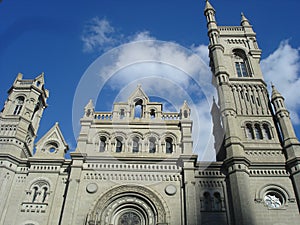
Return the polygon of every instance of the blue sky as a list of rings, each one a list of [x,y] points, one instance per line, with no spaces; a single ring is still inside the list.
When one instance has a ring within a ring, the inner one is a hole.
[[[205,18],[203,12],[205,0],[126,0],[54,1],[15,1],[3,0],[0,4],[0,72],[1,76],[0,89],[0,104],[3,105],[7,96],[6,92],[19,72],[23,73],[25,78],[31,79],[45,71],[46,88],[50,90],[49,106],[44,113],[38,135],[38,139],[58,121],[65,137],[72,150],[76,144],[73,130],[78,124],[72,120],[72,116],[80,115],[80,105],[74,109],[73,104],[74,96],[80,92],[80,78],[90,76],[86,73],[94,68],[97,63],[111,62],[115,65],[124,65],[117,68],[108,68],[113,74],[105,82],[101,90],[95,86],[93,91],[100,96],[92,96],[97,103],[96,110],[111,110],[110,104],[115,100],[122,100],[122,96],[126,96],[138,82],[143,84],[151,96],[155,96],[152,78],[145,76],[133,76],[129,78],[128,75],[138,71],[147,71],[153,77],[160,76],[158,70],[180,74],[180,70],[169,65],[180,64],[179,68],[185,68],[183,78],[173,80],[167,76],[160,78],[165,79],[170,88],[179,88],[186,97],[195,104],[196,108],[201,106],[203,102],[195,100],[196,96],[189,90],[204,84],[192,80],[198,77],[186,75],[201,71],[204,76],[208,71],[202,71],[204,67],[191,67],[198,59],[191,54],[190,49],[201,58],[204,64],[207,64],[206,47],[208,43]],[[284,94],[299,136],[300,132],[299,126],[300,106],[298,88],[300,84],[299,77],[300,64],[299,60],[300,32],[298,28],[300,2],[296,0],[281,1],[277,0],[210,0],[216,11],[216,17],[219,25],[239,25],[241,11],[249,19],[257,35],[259,47],[263,50],[262,65],[267,82],[273,81],[278,88],[280,92]],[[147,60],[164,61],[163,68],[150,63],[136,63],[135,59],[128,59],[128,55],[121,55],[124,50]],[[172,94],[161,91],[157,97],[168,102],[176,108],[179,103],[174,101]],[[202,123],[208,119],[206,114],[197,116],[196,122],[203,125],[198,134],[210,128]],[[141,45],[137,50],[135,46],[128,44],[139,40]],[[211,99],[212,92],[206,94],[204,89],[202,94]],[[176,58],[171,56],[175,53],[182,54]],[[181,65],[183,59],[188,59],[186,63]],[[129,66],[134,61],[136,66]]]

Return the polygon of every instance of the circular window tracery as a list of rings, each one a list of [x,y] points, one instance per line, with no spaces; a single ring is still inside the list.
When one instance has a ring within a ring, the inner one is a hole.
[[[141,219],[138,214],[134,213],[136,212],[128,211],[130,212],[126,212],[122,214],[118,220],[118,225],[140,225],[141,223]]]
[[[284,203],[284,199],[282,195],[279,193],[275,191],[270,191],[266,193],[264,197],[264,201],[267,206],[272,209],[276,209],[282,207]]]

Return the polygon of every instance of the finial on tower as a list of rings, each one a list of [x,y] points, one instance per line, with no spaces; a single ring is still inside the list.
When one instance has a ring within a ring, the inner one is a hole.
[[[251,26],[248,19],[246,18],[243,12],[241,14],[241,25],[244,26]]]
[[[273,83],[271,83],[272,90],[271,99],[274,100],[276,98],[280,98],[285,99],[283,97],[278,91]]]
[[[209,0],[206,0],[205,11],[204,9],[205,13],[207,10],[213,10],[215,13],[215,10],[211,4],[210,4]]]

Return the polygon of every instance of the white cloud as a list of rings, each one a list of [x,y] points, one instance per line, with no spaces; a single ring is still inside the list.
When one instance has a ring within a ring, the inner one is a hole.
[[[101,19],[101,20],[97,17],[95,17],[85,25],[82,37],[81,38],[83,42],[83,51],[87,52],[91,52],[95,50],[105,50],[109,47],[118,44],[118,39],[114,37],[115,33],[115,29],[110,25],[109,21],[105,19]]]
[[[159,41],[152,37],[148,31],[139,32],[134,35],[127,37],[121,34],[114,33],[115,29],[111,27],[107,21],[96,19],[90,29],[98,31],[88,33],[84,42],[85,48],[91,51],[102,51],[108,47],[112,49],[107,52],[95,61],[90,69],[94,75],[85,75],[90,74],[89,68],[84,76],[98,76],[93,78],[83,78],[83,80],[89,80],[88,87],[79,87],[84,94],[77,93],[76,96],[87,96],[87,90],[95,95],[100,92],[103,87],[108,86],[114,91],[120,92],[113,101],[124,101],[135,88],[137,84],[142,84],[142,87],[149,96],[158,97],[169,103],[178,111],[186,99],[192,110],[192,116],[194,123],[193,133],[194,145],[194,152],[197,152],[202,160],[212,160],[214,152],[211,144],[212,136],[212,123],[210,113],[210,102],[216,91],[212,88],[210,70],[208,66],[208,53],[207,46],[201,45],[197,46],[195,45],[188,49],[181,46],[173,42],[169,42]],[[117,35],[122,36],[123,45],[113,48],[113,44],[118,43],[112,38]],[[97,90],[91,91],[94,84]],[[168,111],[169,107],[165,107],[164,111]],[[96,83],[103,85],[100,88]]]
[[[211,84],[211,73],[209,68],[208,47],[204,45],[194,45],[187,49],[173,42],[165,42],[156,40],[148,31],[138,32],[135,34],[127,37],[122,34],[118,34],[108,21],[104,19],[95,18],[87,26],[83,35],[84,49],[89,52],[94,51],[102,51],[112,48],[107,52],[94,62],[92,67],[84,76],[94,76],[87,79],[88,88],[82,87],[82,92],[86,94],[88,90],[98,97],[99,93],[104,86],[108,86],[113,90],[119,93],[113,101],[126,101],[126,99],[138,84],[142,84],[143,88],[148,95],[158,97],[169,103],[178,111],[184,100],[187,100],[192,110],[193,128],[194,151],[199,154],[199,159],[212,161],[214,158],[214,153],[212,130],[212,124],[210,112],[212,96],[216,96],[215,90]],[[296,112],[300,107],[300,101],[297,101],[300,97],[298,90],[300,86],[300,80],[298,76],[300,65],[299,58],[299,50],[291,47],[287,41],[283,41],[276,51],[265,59],[261,60],[261,66],[266,82],[269,84],[273,82],[286,99],[287,106],[291,112],[293,122],[300,123],[299,117]],[[93,92],[93,87],[91,81],[95,83],[95,89]],[[115,45],[123,44],[116,48],[112,49]],[[84,96],[82,93],[77,96]]]
[[[285,102],[287,107],[291,114],[292,121],[296,124],[300,124],[299,114],[297,113],[300,109],[300,100],[299,102],[300,94],[299,90],[300,84],[300,79],[299,75],[300,67],[300,60],[299,49],[294,48],[290,45],[288,41],[283,41],[275,51],[265,59],[261,61],[261,66],[264,77],[269,86],[272,81],[278,91],[285,97]]]

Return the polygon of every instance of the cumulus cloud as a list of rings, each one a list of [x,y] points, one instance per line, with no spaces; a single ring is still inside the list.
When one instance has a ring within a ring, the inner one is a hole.
[[[192,110],[192,118],[194,122],[193,130],[194,152],[199,153],[201,160],[210,160],[214,158],[212,141],[212,123],[210,113],[211,101],[215,91],[211,84],[210,70],[208,66],[208,53],[207,46],[201,45],[193,45],[189,49],[172,42],[159,41],[147,31],[143,31],[127,37],[122,34],[118,34],[112,26],[105,20],[100,20],[96,17],[88,26],[83,37],[85,51],[96,51],[103,52],[105,49],[110,48],[105,54],[98,58],[86,72],[79,85],[76,95],[79,98],[87,97],[85,100],[79,100],[75,98],[76,106],[82,108],[78,102],[86,103],[89,98],[93,98],[96,103],[98,96],[100,101],[106,101],[110,98],[111,93],[117,93],[112,102],[126,101],[131,92],[136,88],[137,84],[141,84],[145,92],[151,97],[158,98],[165,102],[164,111],[178,111],[186,99]],[[122,44],[113,38],[119,37],[122,36]],[[77,121],[76,116],[74,116],[73,121]],[[114,49],[114,45],[120,45]],[[101,93],[102,88],[106,90]],[[107,95],[107,98],[100,94]],[[101,102],[100,105],[106,104]]]
[[[273,53],[263,60],[261,62],[261,66],[265,79],[268,84],[273,83],[278,91],[285,97],[285,103],[291,114],[292,121],[296,124],[300,124],[299,114],[297,113],[300,109],[300,100],[299,102],[300,94],[299,90],[300,84],[300,79],[299,75],[300,67],[300,60],[299,49],[294,48],[290,45],[288,41],[282,41],[277,49]]]
[[[187,100],[192,110],[193,128],[194,152],[198,153],[201,160],[214,160],[214,153],[211,117],[210,113],[212,96],[216,96],[215,90],[211,84],[211,73],[209,67],[208,49],[206,45],[192,45],[189,49],[185,48],[174,42],[159,41],[147,31],[138,32],[130,36],[126,36],[117,32],[106,19],[100,19],[96,17],[86,25],[82,38],[85,52],[110,50],[96,60],[86,72],[76,92],[77,100],[75,97],[76,106],[79,110],[80,114],[74,117],[72,121],[78,121],[81,115],[81,110],[91,97],[96,103],[98,97],[104,101],[110,98],[112,102],[125,101],[138,84],[142,84],[142,87],[149,96],[160,98],[165,104],[165,111],[179,110],[184,100]],[[267,84],[273,82],[286,99],[287,106],[291,112],[293,123],[300,123],[297,111],[300,107],[298,87],[300,87],[299,75],[300,62],[299,50],[292,47],[287,41],[283,41],[275,52],[261,61],[262,70]],[[112,99],[111,93],[117,93]],[[102,95],[109,94],[107,98]],[[100,93],[103,89],[107,90]]]
[[[108,20],[104,19],[100,19],[97,17],[95,17],[85,25],[83,33],[81,39],[83,43],[83,51],[86,52],[91,52],[97,50],[105,50],[112,46],[116,45],[119,42],[117,37],[115,36],[116,34],[114,27],[112,27]]]

